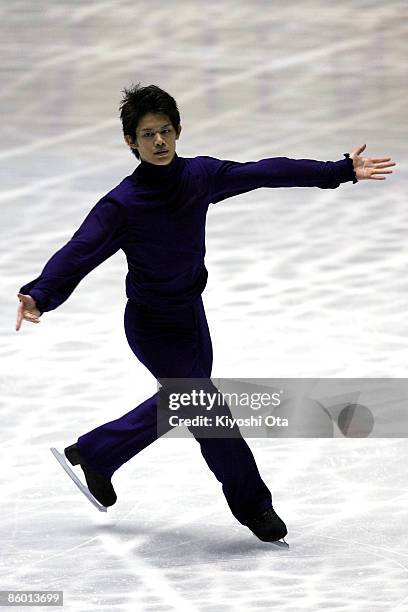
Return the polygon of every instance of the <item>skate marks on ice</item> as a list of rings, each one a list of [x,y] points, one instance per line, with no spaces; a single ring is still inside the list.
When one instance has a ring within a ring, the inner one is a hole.
[[[290,529],[292,549],[290,554],[285,554],[272,545],[258,541],[238,525],[231,523],[217,511],[200,512],[188,523],[192,507],[173,522],[168,515],[160,517],[160,510],[147,512],[140,507],[119,523],[98,529],[107,561],[112,565],[114,557],[126,576],[134,575],[140,586],[139,592],[128,593],[142,609],[149,593],[153,595],[155,604],[169,610],[177,609],[174,597],[183,598],[187,610],[217,610],[216,603],[222,611],[245,610],[251,611],[274,609],[291,610],[296,593],[303,593],[311,604],[301,609],[312,610],[352,609],[361,612],[390,610],[400,603],[401,595],[395,587],[405,578],[407,556],[390,550],[379,541],[377,545],[368,543],[362,535],[341,533],[336,539],[313,530],[313,524],[305,524],[304,529]],[[155,579],[163,578],[165,593],[159,587],[154,589]],[[371,584],[370,598],[371,607],[367,607],[367,587]],[[383,577],[375,590],[374,585],[379,579],[380,573]],[[335,533],[333,524],[330,530]],[[344,588],[345,579],[348,585]]]
[[[408,562],[403,528],[407,495],[402,486],[406,475],[396,476],[398,462],[403,454],[404,442],[376,440],[375,448],[366,441],[353,441],[346,449],[340,441],[277,441],[273,447],[263,440],[252,441],[253,450],[274,485],[275,501],[289,528],[290,552],[260,541],[229,515],[217,483],[213,482],[200,456],[193,452],[192,441],[182,440],[177,448],[167,448],[164,439],[139,456],[133,468],[131,464],[117,475],[120,504],[109,513],[96,512],[86,504],[71,504],[72,492],[60,478],[53,489],[46,488],[36,502],[29,489],[24,493],[31,510],[27,515],[21,502],[17,507],[16,521],[7,521],[7,529],[2,538],[6,561],[4,579],[11,588],[46,583],[49,588],[63,588],[71,612],[87,609],[111,612],[127,612],[132,609],[148,612],[188,610],[202,612],[245,610],[251,612],[274,609],[288,612],[306,596],[308,602],[302,610],[354,609],[358,612],[396,612],[403,599]],[[27,484],[35,477],[39,464],[28,457],[12,470],[21,484],[24,472]],[[54,464],[45,457],[40,477],[43,482],[55,477]],[[393,525],[378,525],[378,516],[391,516]],[[274,471],[277,464],[287,466],[284,475]],[[368,481],[364,487],[359,476],[361,472]]]
[[[206,506],[192,513],[190,508],[169,524],[169,517],[149,516],[142,507],[134,508],[114,524],[97,526],[99,543],[110,565],[114,559],[129,582],[131,575],[139,587],[128,592],[127,605],[139,610],[159,610],[200,612],[204,610],[227,610],[254,609],[246,600],[240,608],[242,594],[231,592],[231,585],[240,579],[241,572],[252,572],[252,580],[258,583],[255,569],[249,567],[258,565],[257,556],[269,563],[276,563],[277,569],[283,556],[277,544],[261,542],[243,526],[235,525],[231,522],[232,528]],[[266,588],[263,595],[267,610],[273,603]]]
[[[99,503],[93,496],[90,492],[88,488],[84,485],[71,468],[66,460],[65,455],[60,453],[56,448],[50,448],[50,450],[61,466],[78,488],[93,505],[101,512],[107,512],[107,508]]]

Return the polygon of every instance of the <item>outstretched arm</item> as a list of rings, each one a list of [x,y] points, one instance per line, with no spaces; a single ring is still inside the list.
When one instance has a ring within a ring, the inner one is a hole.
[[[363,178],[370,178],[390,165],[396,165],[387,158],[372,159],[358,157],[365,146],[353,150],[352,154],[344,153],[345,158],[338,161],[320,161],[308,159],[295,159],[284,157],[267,158],[243,163],[229,160],[222,160],[207,156],[200,156],[199,160],[203,165],[207,177],[209,194],[209,201],[215,203],[225,199],[263,187],[317,187],[323,189],[335,189],[342,183],[350,181],[354,183]]]
[[[126,212],[123,205],[106,195],[93,207],[71,239],[49,259],[39,276],[19,289],[18,296],[21,302],[18,313],[16,330],[20,329],[22,318],[38,323],[38,318],[43,312],[55,309],[67,299],[82,279],[93,269],[121,248],[126,230]]]

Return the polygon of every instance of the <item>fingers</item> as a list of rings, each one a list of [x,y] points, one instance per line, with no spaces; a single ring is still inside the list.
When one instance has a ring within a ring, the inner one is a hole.
[[[29,321],[32,323],[40,323],[39,316],[31,312],[27,308],[27,301],[30,302],[31,300],[26,298],[30,298],[32,296],[26,296],[21,293],[18,293],[17,296],[20,302],[17,310],[16,327],[16,331],[20,331],[19,330],[23,321]]]
[[[395,162],[383,163],[378,163],[374,162],[377,168],[382,168],[394,166],[397,164]]]
[[[36,308],[36,304],[34,299],[29,295],[25,295],[18,292],[17,296],[20,302],[17,313],[16,326],[16,331],[19,331],[23,320],[29,321],[33,323],[40,323],[39,317],[41,316],[40,311]],[[34,310],[36,312],[31,312]]]
[[[384,176],[373,176],[375,175],[382,174],[380,175],[386,174],[390,174],[394,171],[383,169],[385,168],[396,165],[394,161],[389,163],[376,163],[375,165],[375,169],[370,170],[370,178],[376,180],[384,180],[387,178]]]
[[[23,305],[21,299],[17,310],[16,327],[16,331],[18,331],[20,329],[23,318]]]
[[[354,149],[353,148],[352,155],[356,154],[357,155],[358,155],[366,148],[366,144],[364,144],[359,146]]]
[[[16,324],[16,331],[19,331],[21,327],[22,321],[25,320],[34,323],[40,323],[39,317],[31,313],[25,312],[19,310],[17,315]]]

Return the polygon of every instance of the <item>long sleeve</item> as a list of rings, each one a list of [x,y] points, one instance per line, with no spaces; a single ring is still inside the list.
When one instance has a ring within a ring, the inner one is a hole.
[[[78,229],[67,243],[51,257],[38,277],[20,288],[19,293],[29,294],[34,298],[41,313],[55,309],[68,298],[79,283],[88,273],[121,248],[127,225],[126,220],[126,211],[123,205],[108,196],[104,196],[90,211]]]
[[[263,187],[318,187],[322,189],[334,189],[344,182],[350,181],[357,182],[353,162],[347,153],[344,159],[337,161],[320,161],[308,159],[293,159],[285,157],[268,158],[257,161],[239,162],[228,160],[222,160],[208,156],[200,156],[200,161],[204,166],[210,192],[210,202],[215,203],[230,197]]]

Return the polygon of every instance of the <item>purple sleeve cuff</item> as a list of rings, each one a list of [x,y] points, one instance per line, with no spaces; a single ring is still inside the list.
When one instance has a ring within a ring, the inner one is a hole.
[[[343,155],[345,156],[347,163],[347,171],[349,178],[344,179],[347,181],[352,179],[353,183],[353,184],[358,182],[355,171],[354,166],[353,160],[350,158],[350,154],[348,153],[344,153]],[[343,162],[346,160],[342,160]]]

